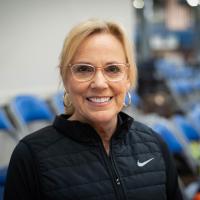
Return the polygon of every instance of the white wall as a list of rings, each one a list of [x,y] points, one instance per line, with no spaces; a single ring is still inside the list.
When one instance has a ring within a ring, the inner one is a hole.
[[[130,0],[0,0],[0,103],[6,102],[11,97],[19,93],[28,93],[43,94],[47,95],[57,90],[59,85],[59,75],[57,67],[59,59],[59,55],[61,50],[64,38],[71,27],[80,21],[92,17],[98,17],[115,20],[123,24],[127,30],[130,37],[132,37],[133,23],[133,11]]]

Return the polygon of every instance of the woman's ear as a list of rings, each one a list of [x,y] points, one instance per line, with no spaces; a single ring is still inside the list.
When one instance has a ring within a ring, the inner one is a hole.
[[[65,92],[68,93],[68,88],[65,83],[63,84]]]
[[[63,86],[67,94],[69,91],[68,86],[68,82],[66,78],[64,81],[63,79]]]
[[[128,78],[127,81],[126,88],[127,92],[130,90],[131,86],[130,80]]]

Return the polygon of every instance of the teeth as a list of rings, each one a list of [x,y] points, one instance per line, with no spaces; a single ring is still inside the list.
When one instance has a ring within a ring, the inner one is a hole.
[[[104,97],[100,98],[94,97],[90,97],[92,98],[88,98],[91,102],[100,103],[104,103],[110,101],[111,98],[109,97]]]

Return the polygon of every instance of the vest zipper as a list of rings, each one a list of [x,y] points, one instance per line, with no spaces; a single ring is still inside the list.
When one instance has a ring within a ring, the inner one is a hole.
[[[112,153],[111,147],[112,145],[110,147],[110,156],[108,156],[105,150],[102,142],[100,142],[100,148],[102,152],[105,163],[108,169],[108,171],[111,176],[112,181],[116,196],[118,200],[124,200],[126,199],[125,194],[123,191],[122,185],[120,180],[119,175],[117,171],[115,162],[113,158]]]
[[[118,172],[116,163],[113,156],[112,147],[112,141],[111,139],[110,152],[110,159],[116,176],[116,184],[117,184],[120,195],[120,198],[124,200],[125,200],[127,199],[125,194],[124,187],[120,179],[120,177]]]

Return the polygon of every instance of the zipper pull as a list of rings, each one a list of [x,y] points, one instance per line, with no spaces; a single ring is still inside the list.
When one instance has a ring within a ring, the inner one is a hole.
[[[119,185],[120,185],[120,181],[119,178],[116,178],[116,184]]]

